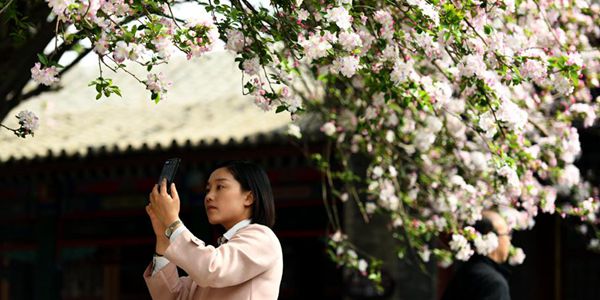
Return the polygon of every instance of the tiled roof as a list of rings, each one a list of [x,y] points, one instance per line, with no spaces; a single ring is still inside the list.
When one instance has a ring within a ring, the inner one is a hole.
[[[80,63],[62,78],[63,88],[55,92],[47,92],[21,104],[10,113],[3,123],[12,128],[18,127],[15,115],[22,110],[31,110],[40,117],[40,128],[35,132],[35,137],[19,138],[7,130],[0,130],[0,161],[28,159],[45,156],[50,152],[84,156],[95,149],[123,150],[128,148],[139,149],[145,144],[152,148],[157,146],[165,149],[173,143],[181,145],[187,142],[193,145],[202,144],[240,142],[254,136],[281,132],[291,120],[288,113],[263,112],[253,102],[251,96],[242,96],[241,75],[232,55],[225,52],[216,52],[199,59],[188,61],[183,58],[173,58],[169,64],[153,71],[162,71],[173,83],[166,100],[156,104],[150,100],[149,93],[141,84],[123,72],[115,74],[105,68],[104,76],[112,79],[121,89],[123,97],[114,96],[95,101],[95,89],[86,85],[98,76],[98,64]]]

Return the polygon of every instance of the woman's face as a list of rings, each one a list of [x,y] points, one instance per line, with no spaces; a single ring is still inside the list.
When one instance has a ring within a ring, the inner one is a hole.
[[[238,222],[251,217],[251,208],[253,201],[252,193],[249,191],[242,191],[241,185],[232,175],[227,168],[219,168],[211,174],[207,183],[206,194],[204,201],[207,216],[210,224],[222,224],[227,230]]]

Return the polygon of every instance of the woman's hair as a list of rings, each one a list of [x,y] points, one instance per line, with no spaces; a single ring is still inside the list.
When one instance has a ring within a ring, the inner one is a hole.
[[[218,164],[213,171],[222,168],[226,168],[240,184],[243,191],[251,191],[254,199],[252,211],[252,223],[261,224],[271,228],[275,222],[275,212],[274,199],[270,182],[265,170],[257,164],[247,161],[234,160]]]

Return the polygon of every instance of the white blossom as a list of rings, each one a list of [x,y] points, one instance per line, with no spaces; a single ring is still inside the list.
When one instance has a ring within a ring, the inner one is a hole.
[[[41,65],[38,61],[31,70],[32,78],[35,82],[45,85],[49,86],[58,81],[58,70],[53,66],[45,68],[41,68]]]
[[[449,243],[451,250],[455,251],[456,253],[456,258],[460,260],[467,261],[474,253],[474,252],[471,248],[467,240],[463,235],[457,234],[453,234],[452,239]]]
[[[302,136],[301,130],[299,126],[294,124],[290,124],[288,127],[287,134],[298,139],[300,139]]]
[[[305,40],[300,43],[304,50],[305,55],[309,62],[315,59],[323,57],[327,55],[328,50],[332,49],[332,46],[327,39],[317,34],[311,35],[309,39]]]
[[[526,256],[524,252],[521,248],[515,248],[514,253],[511,253],[511,254],[508,261],[510,265],[518,265],[522,264],[525,259]]]
[[[334,123],[330,121],[331,122],[326,122],[326,123],[322,125],[321,130],[323,132],[328,136],[333,136],[337,130],[335,125]]]
[[[242,69],[243,67],[244,72],[250,75],[255,75],[259,74],[261,66],[260,61],[258,57],[253,57],[253,58],[245,60],[242,64]]]
[[[325,17],[329,22],[334,22],[339,28],[344,30],[350,28],[352,24],[352,18],[344,7],[334,7],[336,8],[329,9],[326,14]]]
[[[362,45],[362,41],[359,35],[353,32],[341,32],[339,35],[338,41],[342,46],[344,50],[348,51],[352,51],[357,48],[360,48]]]
[[[513,168],[508,166],[509,165],[505,165],[498,170],[498,174],[503,177],[506,178],[507,182],[507,186],[509,191],[512,196],[519,196],[521,193],[521,185],[517,172]]]
[[[244,46],[249,46],[252,44],[252,40],[245,37],[242,32],[236,29],[231,28],[226,30],[227,42],[225,46],[226,49],[236,52],[240,52],[243,50]]]
[[[366,273],[368,265],[368,264],[364,259],[360,259],[358,262],[358,270],[362,273]]]
[[[31,133],[38,129],[39,125],[39,118],[32,112],[27,110],[23,110],[18,113],[17,118],[20,125],[22,129],[23,130],[28,133]]]
[[[562,171],[557,182],[561,185],[565,187],[570,188],[576,185],[580,182],[580,173],[578,168],[572,164],[568,164]]]
[[[496,234],[492,232],[488,233],[484,235],[478,234],[474,240],[474,244],[476,248],[478,254],[480,254],[486,256],[493,252],[493,251],[497,249],[498,245],[498,238]]]
[[[594,123],[596,119],[596,114],[593,107],[588,104],[582,103],[575,103],[569,107],[569,111],[577,113],[581,113],[585,115],[584,123],[584,127],[588,127],[593,126]]]
[[[339,57],[333,61],[332,66],[332,72],[339,73],[349,78],[355,75],[355,74],[360,67],[360,60],[358,56],[347,56],[343,57]]]
[[[468,77],[477,76],[483,78],[484,75],[487,68],[481,56],[472,54],[470,55],[466,55],[461,61],[458,66],[460,75],[464,77]]]
[[[418,251],[418,253],[421,259],[425,262],[429,262],[431,253],[430,249],[426,246],[424,247]]]

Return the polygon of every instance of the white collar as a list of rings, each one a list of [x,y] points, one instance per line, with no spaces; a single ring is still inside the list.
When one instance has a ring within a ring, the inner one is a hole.
[[[226,232],[222,235],[228,240],[230,240],[233,235],[239,230],[247,226],[251,223],[251,219],[246,219],[239,222],[232,227]]]

